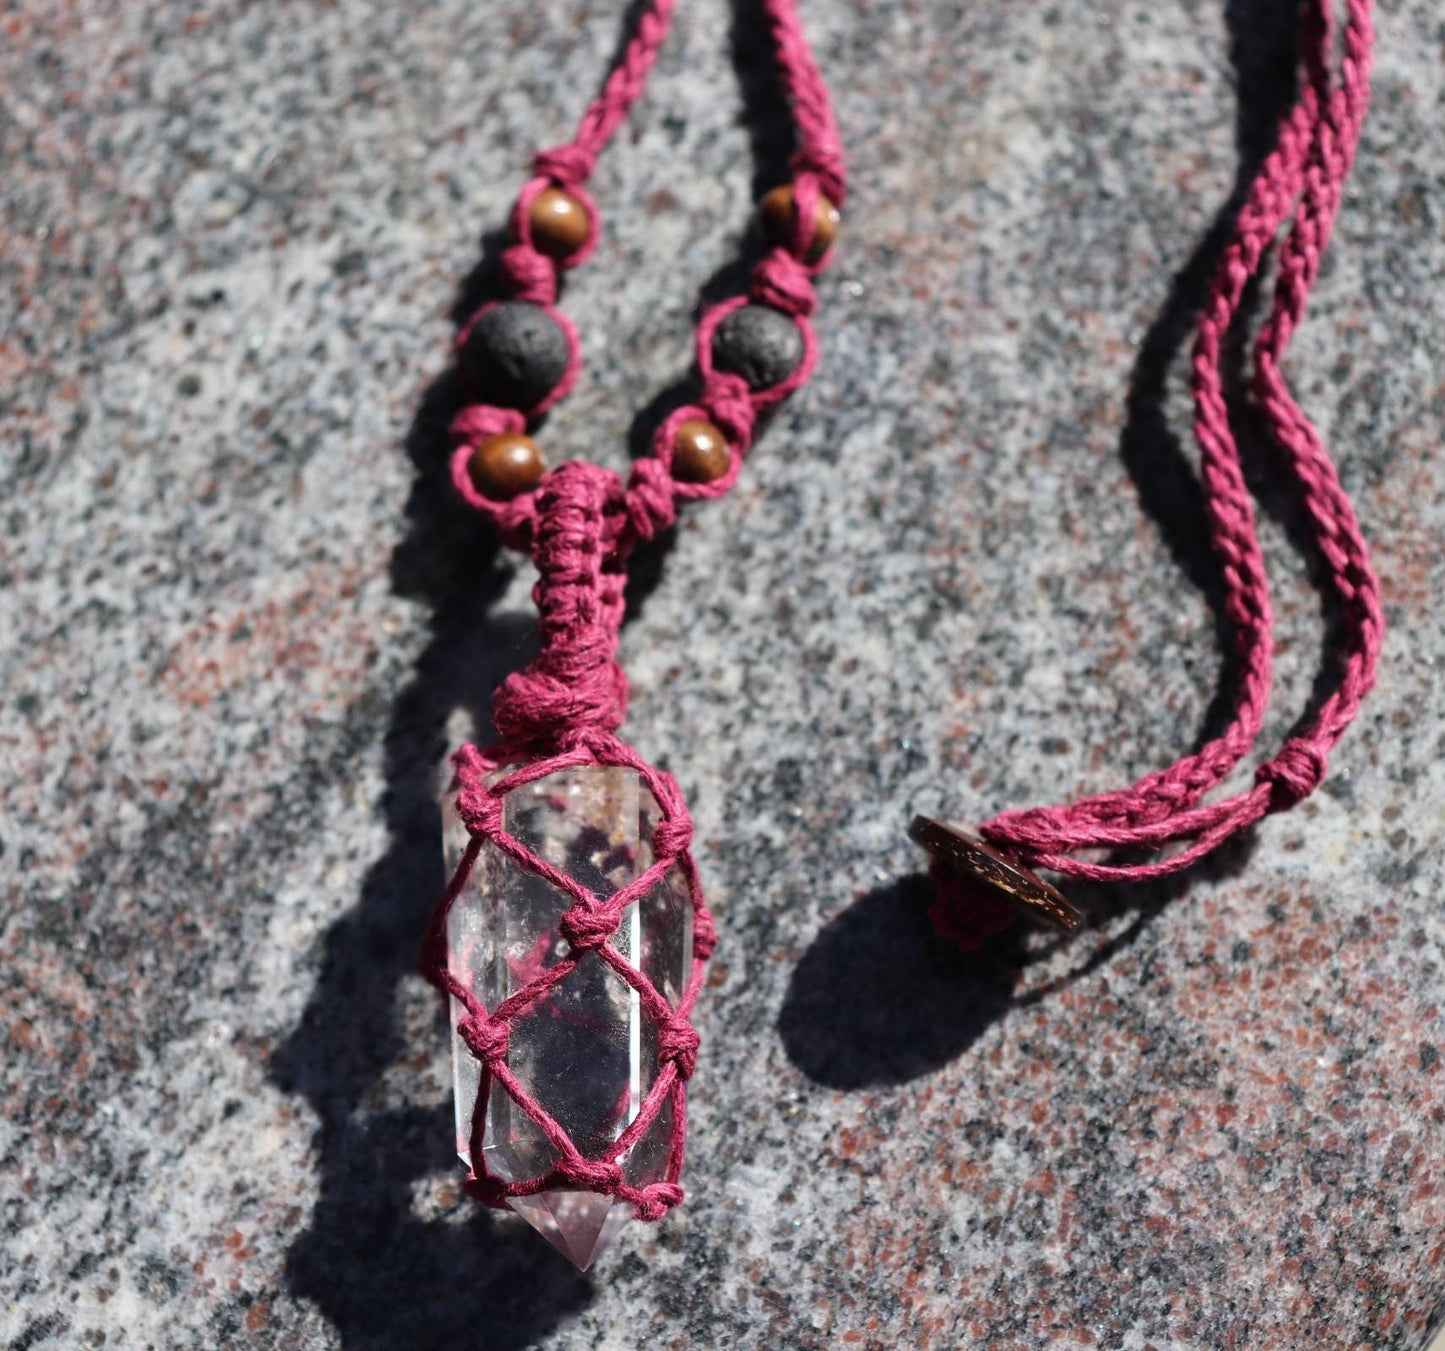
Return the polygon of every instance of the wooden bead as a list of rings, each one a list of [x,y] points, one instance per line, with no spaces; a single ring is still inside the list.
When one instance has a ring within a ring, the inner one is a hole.
[[[530,437],[517,433],[501,433],[484,439],[475,447],[469,462],[470,475],[478,492],[495,501],[508,500],[536,488],[546,470],[546,461],[541,449]]]
[[[587,210],[576,196],[556,187],[544,189],[536,195],[530,206],[529,219],[532,242],[537,250],[553,259],[564,260],[581,249],[589,237],[591,221]]]
[[[671,471],[674,478],[683,483],[700,484],[713,482],[726,474],[731,462],[731,456],[725,439],[719,429],[710,422],[700,419],[688,419],[680,424],[675,433],[671,465]]]
[[[791,243],[794,200],[794,190],[792,184],[784,184],[768,192],[760,204],[760,219],[765,234],[773,243],[787,247]],[[834,242],[841,220],[841,213],[829,199],[820,194],[816,210],[812,240],[806,256],[807,263],[816,263],[825,255]]]

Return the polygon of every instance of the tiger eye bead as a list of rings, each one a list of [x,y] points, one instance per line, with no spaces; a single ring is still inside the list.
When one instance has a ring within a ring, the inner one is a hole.
[[[671,465],[672,476],[679,481],[691,484],[703,484],[712,482],[722,477],[730,466],[731,458],[725,438],[717,427],[704,419],[688,419],[681,423],[675,432]]]
[[[502,433],[485,438],[475,448],[470,458],[469,469],[472,481],[478,492],[495,501],[509,500],[535,488],[541,480],[546,470],[546,460],[540,448],[530,437],[517,433]]]
[[[761,223],[765,234],[774,244],[786,247],[791,243],[794,202],[794,190],[792,184],[784,184],[770,191],[762,200],[759,210]],[[810,264],[818,262],[828,251],[835,239],[841,220],[841,213],[829,199],[820,194],[815,213],[812,238],[805,260]]]
[[[588,239],[591,223],[588,211],[578,198],[565,190],[553,187],[540,191],[531,203],[529,213],[530,232],[533,245],[538,251],[556,260],[565,260],[580,250]]]

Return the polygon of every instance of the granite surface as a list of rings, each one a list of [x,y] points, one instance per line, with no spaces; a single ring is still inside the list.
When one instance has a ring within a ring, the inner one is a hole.
[[[585,1278],[524,1229],[463,1202],[450,1150],[441,1012],[410,968],[440,870],[433,767],[527,650],[530,577],[454,506],[437,475],[454,308],[536,145],[564,135],[618,40],[622,1],[0,2],[0,1152],[0,1346],[52,1348],[1197,1348],[1422,1348],[1445,1309],[1445,686],[1445,493],[1437,450],[1445,413],[1445,32],[1435,0],[1384,5],[1375,109],[1326,273],[1289,370],[1340,460],[1377,554],[1391,627],[1380,685],[1315,799],[1182,883],[1143,891],[1074,890],[1091,923],[1074,942],[1023,939],[969,961],[930,941],[907,819],[918,808],[965,820],[1114,783],[1170,759],[1216,720],[1223,676],[1180,383],[1180,347],[1240,171],[1258,155],[1289,78],[1290,3],[807,0],[805,18],[836,90],[855,183],[838,265],[822,287],[820,375],[772,424],[733,496],[689,513],[673,541],[642,559],[623,653],[635,683],[629,735],[689,789],[721,941],[703,1007],[686,1208],[658,1230],[631,1229]],[[759,42],[757,0],[684,5],[651,91],[595,180],[610,232],[566,300],[584,330],[585,376],[544,434],[553,449],[623,465],[634,420],[685,375],[698,293],[729,290],[752,197],[778,177],[777,92]],[[1326,678],[1328,623],[1295,511],[1244,416],[1281,626],[1272,746]]]

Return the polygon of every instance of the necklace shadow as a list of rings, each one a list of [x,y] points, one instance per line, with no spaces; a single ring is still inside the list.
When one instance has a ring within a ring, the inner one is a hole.
[[[1247,866],[1258,838],[1248,830],[1185,873],[1122,889],[1105,884],[1074,884],[1069,892],[1086,917],[1082,938],[1030,940],[1015,927],[967,955],[937,936],[927,916],[933,886],[925,874],[911,874],[865,894],[822,928],[793,972],[777,1024],[789,1060],[808,1078],[830,1088],[846,1090],[900,1084],[941,1068],[965,1054],[994,1022],[1093,973],[1138,941],[1164,909],[1201,881],[1238,877]],[[1231,193],[1171,284],[1168,295],[1142,341],[1129,384],[1118,451],[1142,508],[1158,530],[1176,567],[1208,603],[1224,664],[1192,745],[1195,750],[1221,733],[1230,721],[1239,679],[1217,560],[1209,543],[1204,493],[1191,459],[1168,417],[1168,387],[1253,180],[1274,145],[1277,127],[1295,98],[1300,33],[1298,7],[1289,0],[1226,0],[1222,7],[1236,92],[1236,171]],[[1248,392],[1248,340],[1262,293],[1257,285],[1247,295],[1227,347],[1225,374],[1231,421],[1250,488],[1263,514],[1280,526],[1291,546],[1304,558],[1323,618],[1320,659],[1299,727],[1327,694],[1338,672],[1331,639],[1343,619],[1302,500],[1277,471],[1278,454]],[[1082,954],[1063,973],[1030,986],[1028,970],[1075,946]],[[1116,855],[1111,862],[1139,862],[1138,855]]]
[[[442,1002],[415,974],[416,956],[431,905],[443,888],[439,799],[450,724],[460,712],[478,741],[490,740],[490,695],[509,673],[525,668],[535,648],[535,615],[495,610],[514,575],[492,531],[456,497],[449,475],[449,424],[464,400],[459,375],[451,368],[431,385],[403,443],[414,470],[403,539],[393,553],[389,576],[394,594],[421,603],[429,613],[429,634],[413,673],[392,704],[383,746],[385,851],[364,877],[357,903],[326,934],[319,976],[300,1022],[273,1054],[268,1075],[283,1091],[305,1098],[320,1122],[316,1137],[318,1196],[308,1224],[286,1255],[285,1279],[292,1295],[315,1305],[351,1351],[486,1345],[489,1351],[517,1351],[535,1344],[594,1299],[594,1287],[521,1222],[481,1209],[461,1193],[459,1169],[448,1148],[453,1132],[450,1094],[438,1095],[434,1070],[448,1039]],[[732,44],[759,181],[781,173],[788,149],[758,125],[789,126],[767,44],[759,32],[761,0],[734,0]],[[511,240],[501,229],[483,237],[481,261],[460,287],[451,317],[458,328],[498,287],[501,254]],[[626,624],[634,623],[661,577],[675,530],[637,546],[628,568]],[[677,381],[637,414],[628,433],[633,455],[648,453],[660,422],[694,395],[695,372]],[[761,248],[753,230],[743,258],[719,271],[701,288],[700,308],[741,289]],[[621,24],[619,55],[650,4],[634,0]]]
[[[534,619],[493,609],[515,572],[501,557],[495,537],[454,495],[447,470],[448,426],[463,397],[455,371],[432,385],[405,441],[416,473],[406,509],[406,534],[392,555],[391,584],[397,595],[422,602],[430,611],[430,632],[412,675],[393,703],[383,746],[385,852],[366,874],[357,904],[329,929],[315,989],[299,1024],[272,1057],[271,1077],[284,1091],[304,1097],[317,1115],[318,1197],[308,1226],[289,1251],[285,1275],[292,1294],[316,1304],[350,1351],[476,1344],[481,1328],[490,1348],[528,1347],[590,1298],[590,1286],[578,1273],[465,1198],[445,1147],[452,1137],[451,1105],[426,1070],[446,1036],[439,1000],[413,973],[426,913],[443,888],[439,796],[450,721],[459,710],[481,737],[489,726],[486,709],[491,689],[530,657]],[[488,238],[479,274],[493,268],[500,239]],[[463,304],[480,289],[476,275],[463,287]]]
[[[935,889],[927,873],[913,873],[866,893],[824,926],[793,970],[778,1018],[778,1033],[790,1062],[810,1080],[830,1089],[849,1091],[900,1085],[937,1071],[966,1054],[991,1026],[1014,1010],[1036,1004],[1102,967],[1136,941],[1164,908],[1186,892],[1190,881],[1177,875],[1140,886],[1125,902],[1114,889],[1095,885],[1074,890],[1098,939],[1091,947],[1074,939],[1031,934],[1017,924],[967,954],[937,934],[928,915]],[[1203,861],[1196,875],[1235,876],[1245,868],[1253,843],[1240,838]],[[1080,956],[1066,971],[1033,984],[1026,982],[1030,970],[1076,948]],[[1116,933],[1103,935],[1125,913],[1130,921]]]

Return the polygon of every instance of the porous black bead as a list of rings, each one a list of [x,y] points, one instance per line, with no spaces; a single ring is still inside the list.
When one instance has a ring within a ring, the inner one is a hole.
[[[763,390],[781,383],[794,373],[804,357],[804,341],[798,326],[789,316],[764,305],[748,304],[728,315],[716,329],[713,341],[713,361],[716,368],[742,377],[753,390]]]
[[[547,397],[562,379],[568,365],[569,351],[566,336],[558,322],[541,306],[521,301],[505,301],[490,309],[476,321],[465,343],[463,361],[472,393],[480,402],[508,408],[530,409]]]

